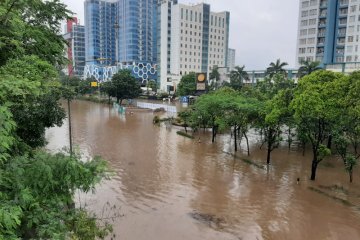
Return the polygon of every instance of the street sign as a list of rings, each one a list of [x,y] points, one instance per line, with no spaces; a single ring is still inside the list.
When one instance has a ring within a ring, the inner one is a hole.
[[[205,73],[197,73],[196,76],[196,90],[199,91],[206,91],[207,78],[207,74]]]
[[[91,82],[91,87],[97,87],[98,85],[98,83],[96,82]]]

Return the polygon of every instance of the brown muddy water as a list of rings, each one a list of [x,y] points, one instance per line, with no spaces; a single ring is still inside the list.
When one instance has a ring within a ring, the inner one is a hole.
[[[251,156],[247,157],[245,153],[246,146],[242,145],[241,151],[234,157],[229,135],[219,135],[216,143],[212,145],[210,133],[201,133],[201,141],[188,139],[176,134],[179,128],[152,125],[154,114],[148,111],[136,111],[132,114],[120,115],[110,106],[76,100],[72,105],[72,123],[75,143],[86,156],[102,155],[116,175],[110,180],[106,180],[97,188],[95,193],[77,194],[76,198],[81,206],[97,213],[99,217],[106,218],[120,214],[113,222],[115,239],[132,240],[189,240],[202,239],[206,240],[265,239],[360,239],[360,180],[359,167],[355,172],[354,183],[350,184],[341,162],[335,158],[326,160],[319,167],[316,182],[309,181],[311,155],[309,150],[304,157],[294,146],[290,152],[285,146],[273,152],[272,163],[269,169],[265,169],[266,149],[259,150],[258,137],[251,134]],[[47,131],[48,149],[55,151],[68,146],[68,127],[66,123],[60,128],[52,128]],[[110,209],[108,205],[117,207]],[[300,183],[296,184],[299,177]]]

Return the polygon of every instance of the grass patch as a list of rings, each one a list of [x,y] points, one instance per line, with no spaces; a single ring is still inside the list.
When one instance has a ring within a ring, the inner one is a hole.
[[[332,191],[337,192],[343,193],[344,194],[349,195],[349,191],[342,186],[335,185],[329,186],[319,185],[319,188]]]
[[[194,139],[194,137],[193,136],[186,133],[182,131],[177,131],[176,133],[179,135],[192,139]]]
[[[77,99],[82,100],[89,101],[93,102],[98,103],[108,104],[109,102],[109,100],[108,99],[100,98],[99,98],[95,96],[89,96],[81,95],[83,96],[78,96]]]
[[[248,164],[256,167],[260,169],[265,169],[265,168],[264,166],[254,162],[248,159],[245,159],[239,158],[240,160]]]
[[[343,204],[347,206],[354,207],[355,207],[355,205],[344,199],[340,198],[337,197],[327,193],[317,188],[310,186],[311,187],[307,187],[311,190],[318,193],[330,198]]]
[[[266,169],[266,167],[264,167],[264,166],[257,163],[253,161],[248,159],[244,159],[239,157],[234,154],[228,152],[222,151],[226,154],[233,156],[233,157],[242,161],[248,164],[256,167],[260,169]]]

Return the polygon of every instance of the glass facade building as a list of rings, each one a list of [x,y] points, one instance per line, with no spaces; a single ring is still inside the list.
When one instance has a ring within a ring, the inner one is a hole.
[[[70,62],[67,67],[66,72],[69,75],[74,75],[79,77],[83,75],[83,72],[85,64],[85,30],[84,26],[80,25],[78,20],[75,16],[74,18],[68,20],[65,26],[65,32],[63,36],[66,41],[68,42],[67,47],[67,57]]]
[[[157,44],[156,40],[157,28],[157,0],[85,0],[86,52],[86,61],[95,64],[115,65],[120,64],[128,65],[134,63],[156,63],[157,59]]]

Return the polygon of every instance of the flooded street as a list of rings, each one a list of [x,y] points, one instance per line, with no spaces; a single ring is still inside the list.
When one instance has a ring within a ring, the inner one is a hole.
[[[242,145],[240,152],[234,157],[232,142],[228,135],[218,135],[216,144],[212,144],[210,134],[202,133],[200,143],[196,140],[188,139],[176,134],[177,127],[168,128],[164,125],[156,126],[152,124],[154,114],[149,111],[136,111],[132,114],[121,115],[110,106],[82,101],[73,101],[72,108],[73,141],[86,156],[100,155],[107,160],[115,175],[110,180],[104,181],[97,189],[96,193],[76,196],[81,204],[105,219],[118,211],[122,216],[113,223],[115,239],[130,240],[190,240],[201,239],[205,240],[268,239],[360,239],[360,181],[359,166],[354,173],[354,183],[350,184],[342,163],[334,158],[325,160],[319,167],[316,182],[309,182],[310,170],[311,152],[307,151],[303,158],[301,149],[294,148],[290,151],[285,147],[273,151],[271,169],[265,169],[266,149],[260,150],[254,136],[250,136],[251,156],[246,156],[246,144]],[[60,128],[52,128],[47,131],[48,149],[57,150],[68,146],[68,127],[67,122]],[[107,204],[115,205],[117,209],[108,209]],[[300,183],[296,184],[299,177]]]

